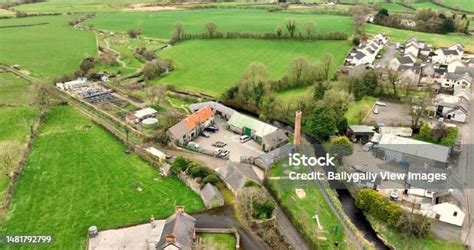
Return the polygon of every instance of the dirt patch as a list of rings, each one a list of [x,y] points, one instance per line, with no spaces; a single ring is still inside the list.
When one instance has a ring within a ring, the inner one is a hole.
[[[178,10],[181,9],[175,6],[165,6],[161,5],[145,4],[132,4],[123,10],[128,11],[146,12],[165,11],[174,10]]]
[[[306,193],[305,193],[304,189],[300,189],[296,188],[295,190],[296,194],[299,199],[302,199],[306,197]]]

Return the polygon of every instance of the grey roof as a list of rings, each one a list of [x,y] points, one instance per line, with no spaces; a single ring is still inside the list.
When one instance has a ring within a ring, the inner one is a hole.
[[[389,150],[419,157],[440,162],[447,163],[450,151],[449,147],[444,146],[425,142],[417,140],[406,138],[401,137],[389,134],[384,134],[379,143],[379,148]]]
[[[274,146],[278,145],[284,141],[287,141],[288,139],[287,135],[286,134],[283,130],[279,129],[275,131],[262,137],[262,142],[270,146]]]
[[[208,206],[213,203],[211,202],[216,199],[217,199],[223,202],[224,200],[223,196],[222,195],[216,187],[210,183],[207,183],[203,188],[201,191],[201,198],[203,199],[204,205],[205,203],[207,207]]]
[[[182,120],[173,126],[168,129],[169,132],[176,138],[182,138],[185,134],[189,132],[189,130],[184,120]]]
[[[203,107],[207,106],[211,108],[214,112],[218,111],[228,116],[234,115],[232,114],[237,111],[224,105],[220,103],[212,101],[207,101],[209,102],[194,103],[190,105],[192,112],[195,112]]]
[[[263,161],[263,162],[267,167],[271,167],[276,161],[282,160],[282,158],[289,157],[289,154],[293,152],[295,148],[296,147],[292,144],[286,144],[282,146],[265,154],[259,156],[259,159]]]
[[[411,58],[413,57],[407,56],[401,56],[403,57],[399,57],[398,60],[401,64],[410,64],[416,62]]]
[[[373,134],[375,128],[373,126],[361,125],[349,125],[349,129],[354,133],[368,133]]]
[[[460,73],[446,73],[445,76],[446,79],[456,81],[462,78],[463,78],[470,82],[472,81],[472,77],[468,74],[470,73],[458,74]],[[457,66],[456,70],[458,68]]]
[[[443,48],[441,48],[442,51],[444,55],[459,55],[459,51],[455,49]]]
[[[355,55],[354,56],[355,58],[360,59],[364,58],[366,55],[366,54],[360,51],[357,51]]]
[[[220,176],[233,191],[237,191],[243,187],[248,180],[258,180],[257,176],[253,170],[249,165],[245,164],[228,161],[225,167],[220,167],[217,171]]]
[[[195,224],[196,219],[189,215],[184,212],[176,212],[175,214],[166,219],[166,220],[160,240],[157,245],[158,249],[162,249],[166,246],[170,244],[166,242],[166,235],[172,235],[176,237],[176,242],[173,244],[181,249],[190,249],[192,248],[194,232]]]
[[[474,77],[474,68],[472,67],[458,67],[460,66],[456,67],[455,72],[453,73],[460,74],[466,74],[466,73],[470,75],[472,77]]]

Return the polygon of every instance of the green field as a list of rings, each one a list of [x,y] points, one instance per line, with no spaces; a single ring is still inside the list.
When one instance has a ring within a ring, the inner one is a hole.
[[[206,249],[227,250],[235,250],[236,240],[234,236],[230,234],[210,233],[200,233],[199,236],[201,240],[201,243],[205,250]]]
[[[405,42],[408,38],[414,37],[436,47],[443,46],[450,46],[456,43],[460,43],[464,45],[466,51],[470,52],[474,52],[474,40],[472,36],[470,36],[459,34],[451,34],[447,35],[427,33],[405,30],[386,27],[372,24],[368,24],[365,29],[368,34],[372,36],[378,33],[383,32],[388,36],[391,42]]]
[[[0,73],[0,105],[12,105],[14,106],[28,104],[29,102],[29,91],[30,87],[29,84],[22,79],[18,77],[11,74],[4,73]]]
[[[428,9],[432,9],[444,11],[452,11],[448,9],[441,6],[435,4],[431,2],[421,2],[419,3],[414,3],[411,5],[418,9],[423,8]]]
[[[348,124],[359,124],[359,116],[361,112],[366,114],[366,113],[370,112],[373,105],[374,105],[377,100],[375,97],[367,96],[366,96],[361,99],[362,100],[356,101],[350,105],[348,110],[345,115],[346,119],[348,120]]]
[[[54,249],[84,249],[88,226],[95,225],[101,230],[149,221],[151,215],[162,219],[173,213],[175,204],[185,205],[188,212],[204,209],[201,199],[178,179],[157,177],[157,171],[134,155],[123,154],[124,146],[112,136],[70,107],[64,106],[55,108],[48,116],[46,123],[41,127],[30,154],[28,164],[17,186],[13,201],[2,230],[9,233],[52,234],[54,238]]]
[[[463,10],[474,12],[474,3],[471,1],[473,0],[442,0],[441,2],[445,5],[458,9]]]
[[[264,63],[270,71],[274,79],[281,77],[287,70],[289,63],[293,57],[302,56],[314,62],[322,55],[326,53],[332,53],[335,59],[335,65],[340,65],[350,47],[350,43],[346,41],[280,41],[274,40],[270,41],[266,40],[195,40],[182,42],[171,48],[161,52],[160,56],[172,59],[175,63],[177,69],[168,75],[158,80],[159,83],[175,85],[177,88],[196,91],[202,91],[212,95],[218,95],[237,82],[240,78],[242,74],[251,62],[258,61]]]
[[[274,32],[277,26],[281,26],[285,30],[285,24],[287,20],[295,20],[300,29],[304,29],[304,23],[310,21],[315,22],[317,32],[321,33],[338,32],[352,33],[352,22],[350,17],[342,16],[318,15],[279,13],[270,13],[264,10],[232,9],[210,9],[204,10],[165,11],[161,12],[139,12],[117,13],[105,13],[99,14],[89,22],[99,29],[115,31],[126,31],[131,28],[140,28],[145,36],[163,38],[170,38],[173,27],[177,21],[183,24],[186,33],[201,33],[205,31],[204,27],[206,23],[213,21],[218,27],[218,31],[223,32],[249,32],[253,33]]]
[[[411,9],[399,4],[395,3],[379,3],[377,4],[381,7],[379,8],[384,8],[388,10],[390,12],[388,13],[395,12],[411,12],[415,11]]]
[[[16,7],[13,9],[33,13],[56,13],[79,12],[88,12],[111,11],[117,11],[124,7],[124,6],[128,4],[138,3],[157,2],[152,0],[86,0],[49,0],[37,3],[29,4],[24,4]]]
[[[324,199],[323,195],[314,182],[309,182],[301,181],[297,182],[287,179],[270,179],[269,184],[281,206],[288,209],[287,213],[293,223],[303,235],[307,235],[317,245],[317,249],[333,249],[334,243],[338,242],[341,249],[345,249],[345,245],[344,241],[345,235],[344,231],[338,220]],[[282,163],[278,163],[272,168],[268,174],[269,178],[274,177],[283,177],[287,176],[286,172],[289,171],[288,167],[284,167]],[[298,197],[295,190],[296,188],[303,189],[306,194],[303,198]],[[317,221],[312,216],[318,215],[319,221],[322,228],[318,227]],[[297,172],[305,172],[302,168]]]
[[[66,23],[74,17],[68,16],[45,16],[41,17],[36,17],[4,19],[0,20],[0,26],[35,24],[47,22],[49,24],[27,27],[22,27],[4,28],[0,29],[0,62],[11,65],[15,64],[19,64],[23,70],[29,71],[32,75],[44,79],[52,79],[53,77],[77,70],[80,63],[83,58],[89,56],[94,56],[96,53],[96,40],[93,32],[89,31],[80,31],[74,30]]]

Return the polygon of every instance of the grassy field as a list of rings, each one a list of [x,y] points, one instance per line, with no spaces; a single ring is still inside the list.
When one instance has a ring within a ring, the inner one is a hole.
[[[463,10],[471,11],[474,12],[474,5],[472,1],[473,0],[442,0],[441,2],[446,5],[451,7]]]
[[[448,9],[438,5],[434,4],[431,2],[421,2],[419,3],[413,3],[412,6],[418,9],[423,8],[428,9],[428,8],[437,10],[446,11],[452,11]]]
[[[293,217],[293,223],[299,231],[308,236],[318,245],[318,249],[331,249],[337,241],[341,249],[345,249],[344,244],[345,233],[337,218],[324,200],[320,190],[314,184],[314,182],[294,181],[287,179],[270,179],[269,184],[272,190],[277,194],[277,198],[282,206],[289,208],[290,218]],[[272,168],[268,174],[269,177],[282,177],[287,176],[286,172],[288,167],[284,167],[282,163],[278,163]],[[301,198],[296,195],[296,188],[303,189],[307,196]],[[318,225],[314,215],[318,215],[321,228]],[[304,170],[300,168],[299,172]]]
[[[437,240],[432,237],[428,237],[421,239],[412,236],[410,237],[403,237],[392,229],[387,227],[379,222],[374,218],[369,216],[368,219],[371,224],[378,233],[380,233],[383,238],[387,240],[388,244],[392,246],[396,249],[407,250],[411,249],[426,250],[438,249],[443,250],[461,250],[466,248],[460,243],[456,242],[449,242],[445,241]]]
[[[11,74],[4,73],[0,73],[0,105],[23,105],[29,103],[29,91],[30,87],[29,84],[22,79],[18,77]]]
[[[384,8],[388,10],[390,12],[388,13],[395,12],[411,12],[415,11],[411,9],[399,4],[395,3],[379,3],[377,4],[381,7],[379,8]]]
[[[208,9],[206,10],[195,10],[152,12],[105,13],[96,15],[98,16],[88,22],[92,23],[96,28],[114,31],[126,31],[131,28],[140,28],[145,36],[163,38],[170,38],[173,26],[178,21],[184,25],[185,32],[190,33],[200,33],[204,32],[204,25],[209,22],[214,22],[218,27],[218,31],[223,32],[250,32],[255,33],[274,32],[277,26],[281,26],[283,30],[287,20],[296,20],[298,27],[302,29],[305,22],[311,21],[315,23],[317,32],[324,33],[340,31],[348,34],[352,33],[352,22],[350,17],[343,16],[315,15],[283,13],[270,13],[264,10],[232,9]]]
[[[89,12],[112,11],[118,11],[126,5],[136,3],[142,3],[157,2],[152,0],[76,0],[72,1],[68,0],[47,0],[47,1],[31,4],[26,4],[14,7],[16,8],[13,9],[33,13],[56,13],[79,12]]]
[[[96,49],[94,33],[90,31],[80,31],[74,30],[66,23],[73,17],[63,16],[45,16],[41,17],[32,17],[17,19],[6,19],[0,20],[0,26],[48,23],[44,25],[26,27],[0,28],[0,63],[13,64],[19,64],[21,68],[30,72],[35,76],[44,79],[51,79],[56,76],[69,72],[77,70],[82,59],[87,56],[92,56],[96,54]]]
[[[41,128],[32,148],[27,166],[17,186],[11,207],[1,231],[11,233],[52,234],[54,238],[54,249],[85,249],[87,228],[95,224],[100,230],[149,221],[151,214],[158,218],[164,218],[173,213],[175,204],[183,204],[188,212],[204,209],[201,199],[176,178],[157,178],[157,171],[134,155],[127,155],[123,153],[124,146],[112,136],[70,107],[62,106],[54,109],[47,117],[47,121]]]
[[[236,240],[234,236],[230,234],[208,233],[202,233],[198,235],[201,239],[201,243],[205,249],[231,250],[235,249]]]
[[[395,42],[404,42],[408,39],[412,37],[416,37],[419,39],[424,41],[429,44],[432,44],[437,47],[442,46],[448,46],[452,45],[456,43],[461,43],[465,45],[465,50],[470,52],[474,52],[474,40],[472,36],[463,35],[459,34],[453,34],[447,35],[427,33],[412,31],[398,29],[385,27],[377,25],[369,24],[366,27],[366,32],[370,35],[374,35],[381,32],[385,32],[385,34],[389,36],[390,41]]]
[[[288,65],[292,58],[302,56],[314,62],[322,55],[326,53],[332,53],[335,59],[335,65],[340,65],[350,47],[350,43],[345,41],[318,41],[314,42],[292,41],[235,40],[196,40],[192,41],[185,41],[172,48],[162,51],[159,56],[172,59],[175,63],[176,69],[167,76],[158,80],[159,83],[175,85],[177,88],[196,91],[202,91],[214,95],[218,95],[237,82],[240,78],[242,74],[251,62],[258,61],[264,63],[270,71],[275,79],[279,78],[287,71]]]
[[[348,124],[359,124],[359,117],[361,113],[368,113],[377,100],[375,97],[368,96],[364,96],[361,101],[356,101],[350,105],[348,110],[345,115],[346,119],[348,120]]]

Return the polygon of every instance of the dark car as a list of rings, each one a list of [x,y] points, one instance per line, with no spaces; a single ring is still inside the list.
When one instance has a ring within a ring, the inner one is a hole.
[[[205,130],[213,133],[217,132],[219,129],[217,125],[210,125],[212,126],[208,126]]]
[[[210,136],[210,134],[204,131],[200,133],[200,135],[206,138],[209,138]]]

